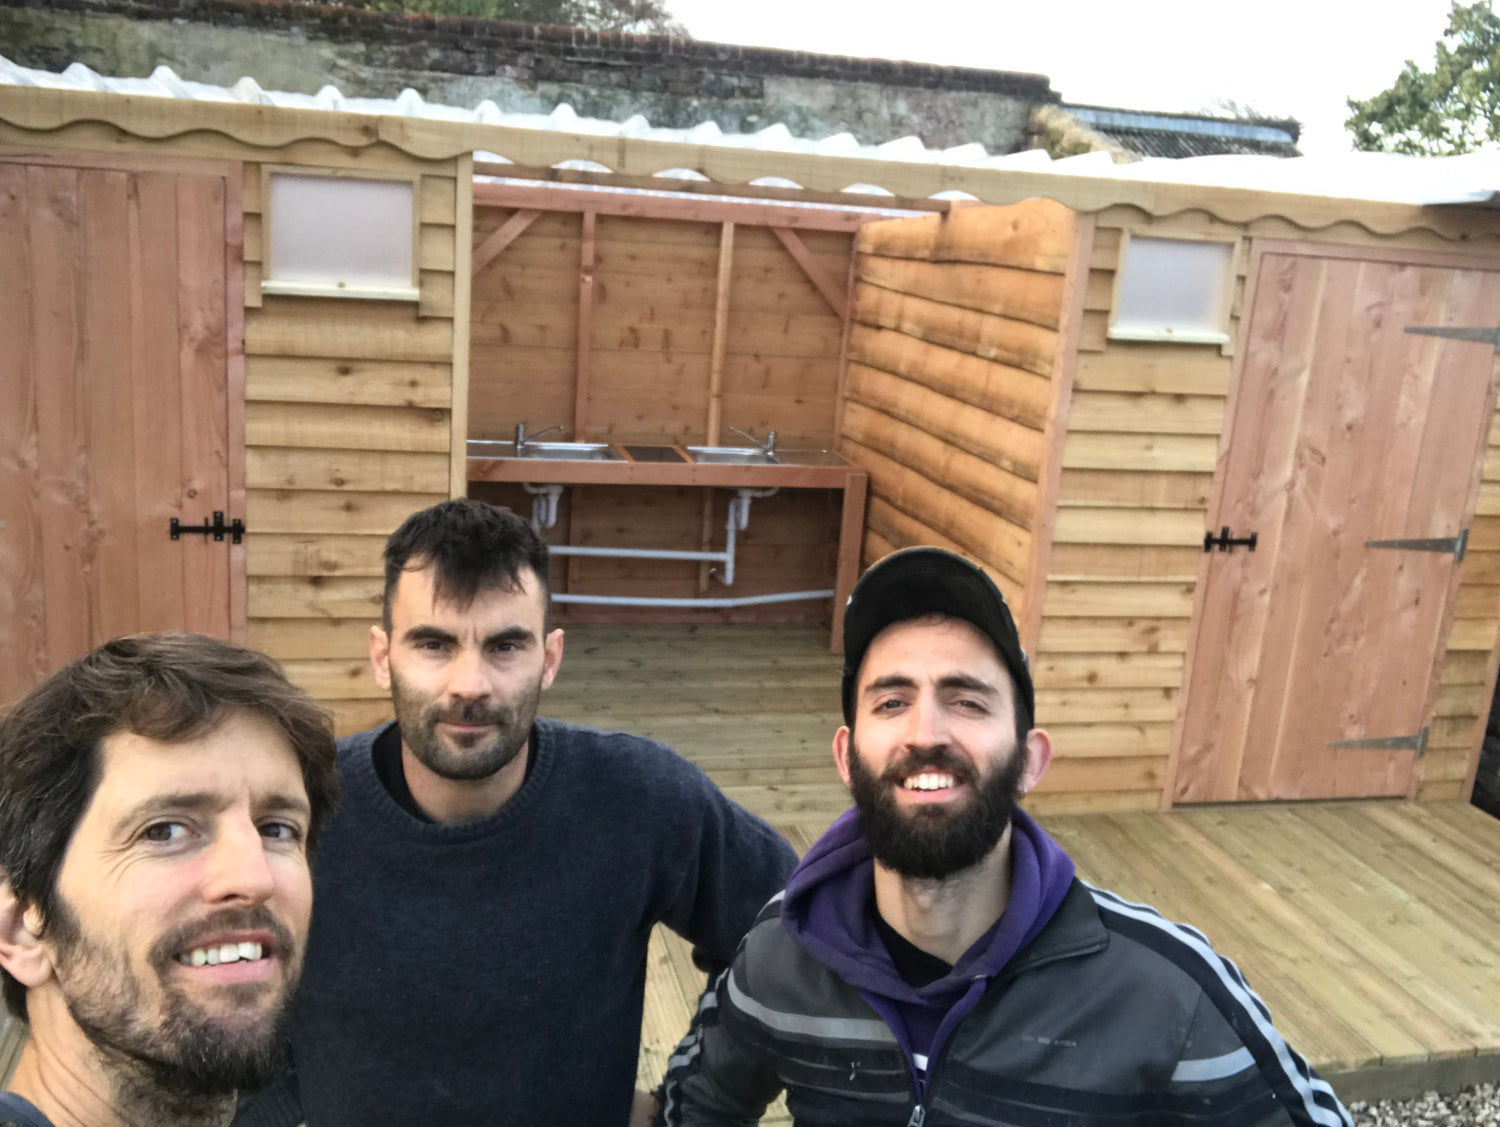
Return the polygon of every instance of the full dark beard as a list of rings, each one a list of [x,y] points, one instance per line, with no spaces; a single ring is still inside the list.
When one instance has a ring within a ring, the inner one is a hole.
[[[541,674],[512,703],[497,705],[484,701],[469,701],[457,706],[429,705],[426,699],[406,685],[392,668],[391,677],[393,703],[403,740],[422,765],[441,778],[456,781],[476,781],[490,777],[508,765],[526,745],[539,705],[541,693]],[[445,745],[437,733],[437,725],[443,722],[495,726],[495,734],[486,741],[481,736],[472,746],[456,750]]]
[[[1026,760],[1019,743],[1005,761],[980,778],[968,762],[942,746],[909,753],[891,762],[879,778],[870,772],[859,756],[851,732],[849,754],[850,789],[859,814],[861,829],[874,859],[901,876],[918,879],[942,879],[977,865],[993,850],[1014,816]],[[902,780],[921,767],[950,773],[961,783],[975,784],[973,800],[952,811],[939,806],[922,806],[905,813],[896,802],[895,791]]]
[[[141,1007],[141,986],[124,953],[82,934],[77,918],[65,904],[59,903],[48,928],[58,948],[60,981],[69,1013],[103,1060],[114,1082],[116,1103],[129,1121],[165,1124],[218,1121],[235,1092],[262,1087],[276,1075],[283,1062],[290,1015],[289,1003],[301,959],[288,928],[264,906],[225,910],[171,931],[154,944],[148,960],[160,983],[163,1011],[154,1026]],[[223,997],[243,1011],[243,1019],[233,1023],[214,1017],[190,999],[169,977],[175,954],[194,945],[197,937],[243,930],[266,930],[273,936],[273,949],[291,970],[278,998],[266,1006],[267,984],[251,983],[222,987]]]

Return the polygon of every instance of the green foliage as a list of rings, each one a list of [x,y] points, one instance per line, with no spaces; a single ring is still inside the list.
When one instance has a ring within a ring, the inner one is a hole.
[[[1352,114],[1345,122],[1357,149],[1424,155],[1452,155],[1471,151],[1500,140],[1500,119],[1495,114],[1500,105],[1500,21],[1487,0],[1465,6],[1454,0],[1445,37],[1436,44],[1436,61],[1432,71],[1423,71],[1410,59],[1392,86],[1367,100],[1346,99]]]
[[[509,20],[522,22],[648,34],[668,34],[686,36],[686,30],[673,20],[663,0],[334,0],[345,5],[383,11],[417,12]]]

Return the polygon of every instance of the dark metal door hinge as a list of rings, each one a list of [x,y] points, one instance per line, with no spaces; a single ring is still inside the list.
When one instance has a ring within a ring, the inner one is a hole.
[[[1326,745],[1330,748],[1349,749],[1394,750],[1413,750],[1417,758],[1421,758],[1425,755],[1430,729],[1424,725],[1417,733],[1407,736],[1347,740],[1332,742]]]
[[[1460,341],[1490,344],[1496,352],[1500,352],[1500,327],[1494,328],[1427,326],[1409,326],[1404,329],[1407,334],[1429,336]]]
[[[1211,552],[1215,546],[1222,552],[1226,552],[1235,547],[1247,547],[1251,552],[1255,551],[1258,540],[1258,533],[1254,532],[1243,538],[1233,538],[1229,526],[1223,526],[1221,532],[1217,537],[1211,531],[1205,533],[1203,544],[1203,552]]]
[[[1452,553],[1455,562],[1462,562],[1466,554],[1469,530],[1463,529],[1458,536],[1450,538],[1371,540],[1365,542],[1366,548],[1378,548],[1429,552]]]
[[[197,526],[182,525],[177,518],[171,518],[169,522],[170,539],[176,541],[183,534],[190,533],[194,534],[211,535],[215,541],[223,541],[227,533],[234,544],[241,543],[247,527],[239,517],[226,524],[223,511],[214,511],[212,524],[207,523]]]

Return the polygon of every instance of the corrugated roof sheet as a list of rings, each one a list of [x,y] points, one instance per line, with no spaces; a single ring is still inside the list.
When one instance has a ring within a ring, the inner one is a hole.
[[[877,145],[862,145],[848,132],[821,138],[796,137],[781,123],[749,134],[725,134],[711,121],[686,129],[656,128],[641,114],[620,122],[579,117],[568,104],[559,105],[549,114],[504,113],[490,100],[469,109],[429,102],[411,88],[390,99],[348,98],[330,84],[313,95],[267,90],[247,76],[228,88],[185,80],[166,67],[158,67],[146,78],[102,76],[77,62],[60,73],[21,67],[0,55],[0,84],[58,88],[413,117],[760,150],[970,167],[1250,189],[1415,204],[1500,203],[1500,151],[1441,158],[1361,153],[1332,157],[1283,158],[1260,155],[1195,156],[1184,159],[1150,158],[1117,165],[1105,151],[1053,160],[1042,150],[992,156],[977,142],[946,149],[928,149],[916,136]],[[505,159],[481,152],[481,159]]]

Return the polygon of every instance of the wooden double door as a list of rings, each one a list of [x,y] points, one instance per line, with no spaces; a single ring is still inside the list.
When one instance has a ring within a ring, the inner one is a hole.
[[[235,174],[219,165],[172,171],[0,150],[0,707],[24,694],[44,676],[112,636],[144,630],[191,630],[229,637],[243,620],[243,546],[191,533],[171,540],[170,519],[196,527],[217,511],[243,517],[243,392],[230,396],[231,355],[241,352],[238,312],[229,298],[241,258],[230,250],[239,212]]]
[[[1172,797],[1179,802],[1407,795],[1430,720],[1496,395],[1495,344],[1410,333],[1409,327],[1500,327],[1500,271],[1462,268],[1435,256],[1388,260],[1271,242],[1253,252],[1246,317],[1211,511],[1214,536],[1257,541],[1207,552]]]

